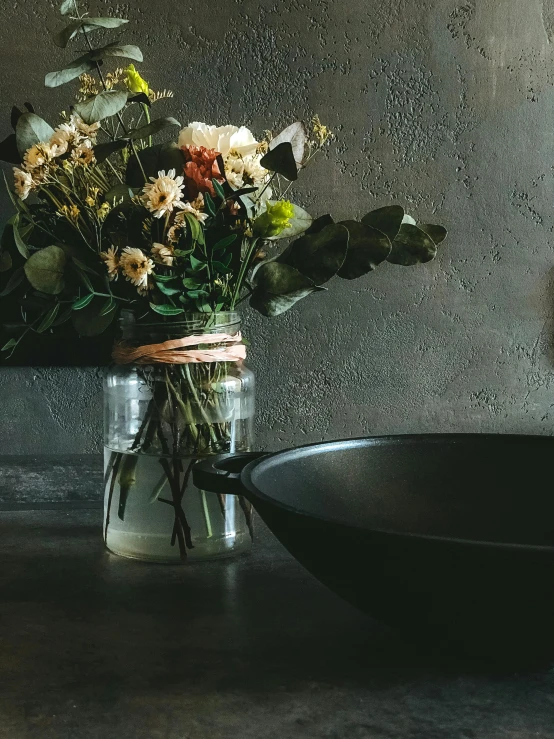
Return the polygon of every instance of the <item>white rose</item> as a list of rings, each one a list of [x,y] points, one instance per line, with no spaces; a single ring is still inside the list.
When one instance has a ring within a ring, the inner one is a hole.
[[[239,127],[231,125],[218,127],[199,122],[193,122],[181,131],[178,142],[180,147],[187,146],[201,146],[218,151],[225,158],[231,150],[244,156],[255,152],[258,144],[250,130],[243,126]]]

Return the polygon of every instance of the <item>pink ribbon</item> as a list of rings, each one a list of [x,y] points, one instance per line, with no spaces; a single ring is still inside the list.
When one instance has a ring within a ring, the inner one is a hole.
[[[122,343],[116,344],[113,350],[112,357],[117,364],[157,364],[161,363],[176,364],[221,362],[232,362],[244,360],[246,356],[246,346],[241,343],[242,337],[240,332],[234,335],[224,334],[208,334],[200,336],[190,336],[172,340],[157,344],[146,345],[134,348]],[[197,346],[201,344],[231,344],[227,346],[219,346],[212,349],[183,349],[188,346]]]

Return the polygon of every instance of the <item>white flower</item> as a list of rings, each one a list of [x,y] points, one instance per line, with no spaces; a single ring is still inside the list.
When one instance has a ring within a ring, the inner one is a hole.
[[[254,186],[260,186],[266,183],[269,176],[269,172],[259,164],[262,156],[258,154],[255,154],[244,157],[244,179]]]
[[[49,144],[52,156],[57,157],[66,153],[73,139],[73,134],[63,123],[62,126],[56,129],[50,140]]]
[[[119,259],[117,255],[116,249],[111,245],[106,252],[100,252],[100,257],[104,262],[108,271],[108,275],[110,280],[117,280],[118,275],[119,263]]]
[[[209,149],[214,149],[225,158],[232,150],[244,156],[255,152],[258,144],[250,130],[244,126],[238,127],[231,125],[218,127],[199,122],[193,122],[181,130],[179,138],[179,146],[203,146]]]
[[[21,200],[25,200],[28,196],[33,186],[33,179],[31,174],[16,167],[13,168],[14,175],[14,186],[16,193]]]
[[[125,247],[119,259],[119,266],[128,281],[137,287],[141,293],[148,289],[148,277],[152,272],[154,268],[154,262],[144,254],[141,249],[130,247]]]
[[[153,257],[156,262],[163,264],[170,267],[173,265],[174,257],[174,250],[173,246],[167,246],[163,244],[159,243],[154,243],[151,252]]]
[[[70,125],[73,129],[75,131],[79,133],[85,137],[94,137],[99,129],[100,127],[100,122],[96,122],[91,124],[86,124],[78,115],[74,114],[70,117]]]
[[[175,169],[170,169],[166,175],[165,171],[158,172],[158,178],[150,177],[151,183],[144,186],[142,199],[145,206],[155,217],[160,218],[166,214],[171,212],[176,208],[182,209],[185,206],[182,200],[184,185],[184,178],[181,176],[176,177],[176,173]]]

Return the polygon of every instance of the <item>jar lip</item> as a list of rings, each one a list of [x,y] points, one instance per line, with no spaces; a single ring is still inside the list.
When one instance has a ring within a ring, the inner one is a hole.
[[[170,320],[150,321],[137,321],[134,313],[129,310],[121,310],[120,323],[121,327],[132,327],[157,330],[162,330],[168,328],[176,328],[180,326],[190,326],[194,324],[205,326],[210,319],[213,319],[213,325],[232,325],[241,323],[241,314],[237,311],[192,312],[183,314]]]

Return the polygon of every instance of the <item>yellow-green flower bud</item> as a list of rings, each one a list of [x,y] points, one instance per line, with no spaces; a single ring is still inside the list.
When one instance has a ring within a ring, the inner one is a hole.
[[[266,211],[262,214],[254,221],[253,226],[254,234],[259,237],[264,238],[268,238],[277,236],[286,228],[290,225],[290,220],[294,215],[294,207],[288,200],[282,200],[272,204],[268,203]]]
[[[149,91],[148,83],[144,80],[135,68],[133,64],[130,64],[125,71],[126,72],[125,83],[131,92],[136,94],[143,93],[148,95]]]

